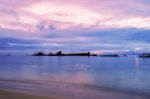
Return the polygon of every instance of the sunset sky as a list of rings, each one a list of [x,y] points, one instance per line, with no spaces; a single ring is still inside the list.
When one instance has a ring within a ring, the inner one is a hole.
[[[108,52],[128,52],[133,51],[137,52],[146,51],[150,51],[150,0],[0,0],[0,53],[17,52],[29,52],[42,50],[45,51],[55,51],[62,50],[67,52],[71,52],[88,51],[99,53]]]

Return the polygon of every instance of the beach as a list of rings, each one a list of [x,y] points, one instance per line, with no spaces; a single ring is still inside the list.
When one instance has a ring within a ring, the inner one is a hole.
[[[112,89],[104,88],[100,88],[95,86],[83,85],[77,84],[59,83],[56,82],[40,83],[36,81],[36,84],[35,82],[25,81],[2,81],[1,79],[0,84],[0,98],[3,99],[149,99],[149,96],[144,94],[140,94],[129,92],[121,91]]]
[[[76,98],[74,97],[70,98],[72,97],[68,98],[70,97],[66,98],[68,97],[63,98],[59,96],[60,97],[45,96],[35,95],[34,93],[34,95],[16,92],[3,90],[0,90],[0,98],[3,99],[85,99],[83,98],[85,97],[81,98],[82,97],[78,98],[78,96],[76,96]],[[101,91],[98,96],[91,96],[87,95],[87,97],[89,96],[89,98],[86,99],[149,99],[149,97],[142,97],[137,95],[133,95],[124,93],[117,92]]]

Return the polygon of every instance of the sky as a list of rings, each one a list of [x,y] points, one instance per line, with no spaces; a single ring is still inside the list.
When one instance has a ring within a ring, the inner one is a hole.
[[[65,52],[83,52],[90,51],[94,53],[117,52],[150,52],[150,35],[149,37],[150,29],[150,0],[0,0],[0,53],[16,53],[18,52],[23,53],[39,51],[56,51],[61,50]]]

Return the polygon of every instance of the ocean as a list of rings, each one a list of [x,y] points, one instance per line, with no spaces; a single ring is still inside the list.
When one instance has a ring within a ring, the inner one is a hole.
[[[38,94],[46,96],[55,96],[66,97],[72,99],[84,99],[82,98],[91,99],[99,99],[100,95],[104,95],[108,93],[110,97],[107,98],[114,99],[120,99],[121,95],[119,96],[112,94],[112,97],[110,94],[114,92],[120,93],[124,95],[122,99],[147,99],[150,95],[150,58],[138,58],[137,56],[117,57],[107,57],[89,56],[91,57],[85,56],[0,56],[0,89],[32,94]]]

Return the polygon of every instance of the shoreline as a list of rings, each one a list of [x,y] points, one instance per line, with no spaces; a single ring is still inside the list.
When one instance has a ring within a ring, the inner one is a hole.
[[[10,81],[0,81],[1,82],[0,93],[0,99],[2,98],[3,99],[100,99],[135,99],[139,98],[140,99],[149,99],[150,96],[145,95],[141,93],[142,94],[138,94],[130,92],[116,90],[112,90],[112,89],[94,86],[84,85],[83,86],[70,84],[65,85],[67,84],[53,82],[49,82],[48,85],[46,84],[30,82],[26,81],[28,82],[20,81],[22,82]],[[33,86],[33,90],[32,88]],[[10,87],[11,86],[13,87]]]
[[[3,99],[85,99],[83,98],[90,99],[148,99],[150,98],[142,95],[138,95],[127,93],[114,91],[106,90],[100,90],[98,93],[96,92],[97,93],[93,92],[95,93],[94,95],[92,91],[90,92],[92,93],[86,94],[86,97],[83,95],[75,97],[74,96],[72,97],[68,96],[70,97],[57,96],[46,95],[42,95],[30,93],[16,92],[18,91],[9,90],[5,89],[7,90],[0,89],[0,99],[2,98]],[[91,94],[91,97],[90,95]]]
[[[81,97],[77,98],[79,97],[74,98],[76,97],[68,98],[57,97],[49,96],[43,96],[32,94],[23,93],[19,92],[16,92],[8,90],[4,90],[0,89],[0,98],[5,99],[82,99]],[[89,98],[87,99],[149,99],[149,97],[145,97],[133,95],[125,93],[116,92],[114,91],[115,92],[105,91],[101,91],[98,96],[96,95],[93,97],[89,96]]]
[[[0,98],[5,99],[62,99],[64,98],[59,98],[47,96],[41,96],[35,95],[31,95],[23,93],[16,92],[10,91],[8,91],[0,89]]]

